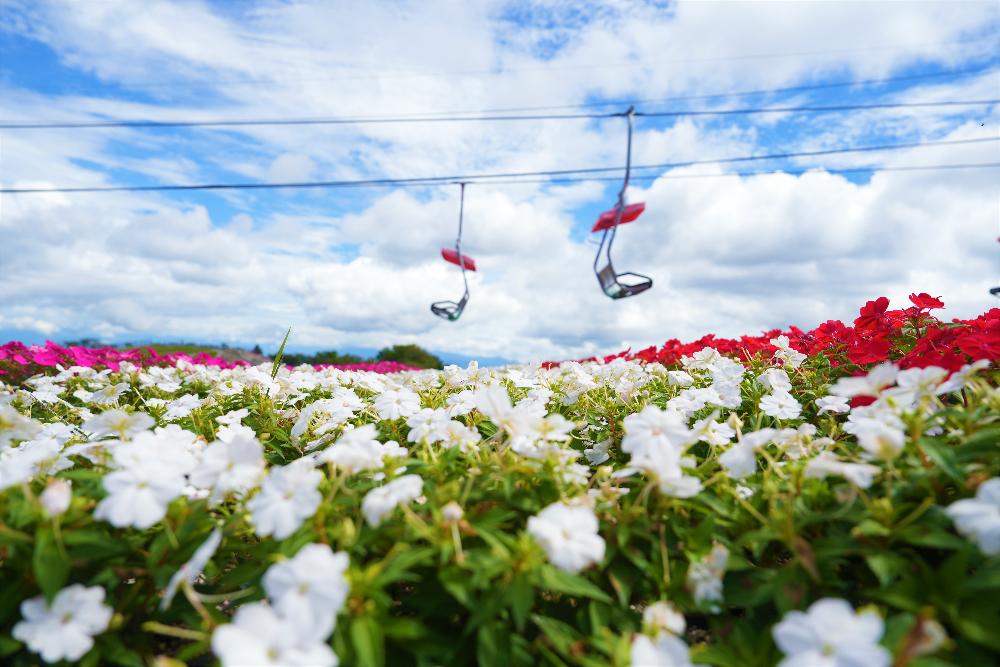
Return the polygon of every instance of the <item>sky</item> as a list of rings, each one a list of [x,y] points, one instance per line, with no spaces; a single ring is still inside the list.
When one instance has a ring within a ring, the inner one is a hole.
[[[457,323],[434,318],[429,303],[462,296],[461,273],[438,253],[455,241],[458,186],[229,191],[0,194],[0,340],[204,341],[275,349],[291,326],[290,350],[367,350],[404,342],[465,357],[522,361],[575,358],[712,334],[735,336],[791,325],[810,328],[828,319],[851,320],[865,300],[884,295],[901,307],[911,291],[944,297],[946,317],[973,317],[998,304],[987,289],[1000,283],[1000,169],[903,170],[898,167],[1000,162],[1000,141],[661,169],[629,187],[628,201],[647,203],[642,218],[620,228],[614,247],[616,268],[650,275],[655,286],[635,298],[612,301],[602,294],[592,271],[595,239],[588,232],[597,215],[615,204],[619,182],[472,184],[466,190],[463,250],[476,260],[469,305]],[[372,1],[0,0],[0,118],[3,122],[350,117],[549,107],[546,113],[621,112],[633,100],[639,112],[1000,99],[1000,2],[987,1],[894,2]],[[623,117],[497,122],[97,129],[0,129],[0,188],[354,180],[622,166],[627,143]],[[1000,108],[996,104],[961,107],[901,107],[838,112],[636,118],[633,162],[655,164],[861,146],[1000,137]],[[729,95],[805,86],[813,89]]]

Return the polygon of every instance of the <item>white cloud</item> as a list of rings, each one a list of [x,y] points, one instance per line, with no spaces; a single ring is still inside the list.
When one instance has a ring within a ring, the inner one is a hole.
[[[882,172],[863,185],[826,173],[697,179],[672,178],[722,170],[698,165],[634,187],[633,198],[647,201],[647,214],[619,231],[615,266],[653,275],[655,289],[634,299],[613,303],[600,293],[590,267],[597,247],[575,239],[574,214],[612,206],[615,184],[472,186],[467,190],[465,248],[482,269],[471,277],[472,301],[459,324],[434,319],[428,304],[461,295],[461,274],[437,254],[455,240],[458,189],[336,191],[265,198],[252,193],[226,193],[224,211],[157,194],[2,196],[0,212],[2,326],[49,332],[89,330],[106,336],[195,338],[276,344],[289,324],[299,345],[376,347],[410,340],[435,349],[525,359],[579,356],[705,334],[736,335],[793,323],[809,327],[831,317],[849,319],[863,300],[885,293],[899,302],[912,290],[943,294],[952,316],[975,315],[991,304],[985,289],[998,279],[996,172]],[[983,50],[981,32],[997,23],[995,3],[683,3],[663,9],[653,3],[521,4],[515,24],[507,3],[358,3],[349,10],[324,2],[212,5],[205,3],[12,3],[5,26],[49,44],[65,64],[136,91],[138,95],[47,95],[3,86],[2,116],[13,119],[106,116],[152,118],[365,115],[577,103],[594,98],[652,98],[890,74],[917,60],[957,66]],[[239,178],[274,181],[515,171],[621,164],[625,125],[618,117],[604,121],[272,127],[149,133],[133,130],[4,134],[3,184],[109,184],[115,169],[170,183]],[[658,163],[900,138],[981,136],[989,131],[952,113],[880,112],[806,120],[777,144],[770,124],[685,119],[666,129],[643,120],[636,129],[635,162]],[[832,157],[824,163],[838,165],[997,161],[995,143],[908,152]],[[995,72],[958,84],[921,86],[900,97],[911,101],[995,95]],[[998,112],[990,109],[981,120],[995,133]]]

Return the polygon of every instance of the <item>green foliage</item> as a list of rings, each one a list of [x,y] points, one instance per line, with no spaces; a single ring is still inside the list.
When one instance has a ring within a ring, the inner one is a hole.
[[[366,360],[357,355],[339,353],[335,350],[319,351],[315,354],[293,353],[286,353],[283,355],[284,363],[294,366],[303,364],[316,365],[322,364],[337,365],[345,365],[362,363]]]
[[[394,361],[419,368],[430,368],[439,369],[444,367],[441,359],[416,344],[397,344],[379,351],[376,357],[376,361]]]

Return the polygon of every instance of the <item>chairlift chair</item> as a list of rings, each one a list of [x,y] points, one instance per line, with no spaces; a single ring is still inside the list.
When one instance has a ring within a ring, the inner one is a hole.
[[[591,232],[603,232],[593,266],[595,274],[602,289],[607,296],[613,299],[619,299],[634,296],[651,288],[653,283],[652,278],[633,272],[616,272],[611,259],[611,250],[618,226],[633,221],[639,217],[645,209],[645,203],[626,204],[625,199],[630,177],[634,107],[630,107],[625,114],[628,123],[626,173],[616,206],[600,215]],[[604,258],[603,268],[597,269],[602,260],[602,253]],[[625,276],[628,280],[622,281]]]
[[[464,194],[466,182],[460,184],[460,208],[458,234],[454,248],[442,248],[441,253],[444,260],[461,267],[464,289],[463,297],[457,302],[448,300],[431,303],[431,310],[437,316],[449,321],[455,321],[460,318],[469,300],[469,292],[466,271],[476,271],[475,260],[463,254],[461,248],[464,208]]]

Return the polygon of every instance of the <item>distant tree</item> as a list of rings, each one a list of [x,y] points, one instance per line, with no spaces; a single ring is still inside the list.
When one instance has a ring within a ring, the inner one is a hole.
[[[341,354],[334,350],[321,351],[311,355],[284,352],[282,361],[290,365],[295,365],[308,364],[312,365],[321,364],[332,364],[339,365],[360,363],[365,360],[357,355],[347,354]]]
[[[257,344],[251,350],[253,353],[263,355],[262,349],[261,348],[259,344]]]
[[[92,348],[103,347],[104,345],[100,340],[87,337],[76,340],[65,341],[64,345],[68,347],[79,347]]]
[[[443,363],[441,359],[435,355],[414,344],[405,344],[401,345],[395,345],[389,348],[384,348],[377,353],[376,360],[381,361],[393,361],[421,368],[443,368]]]

